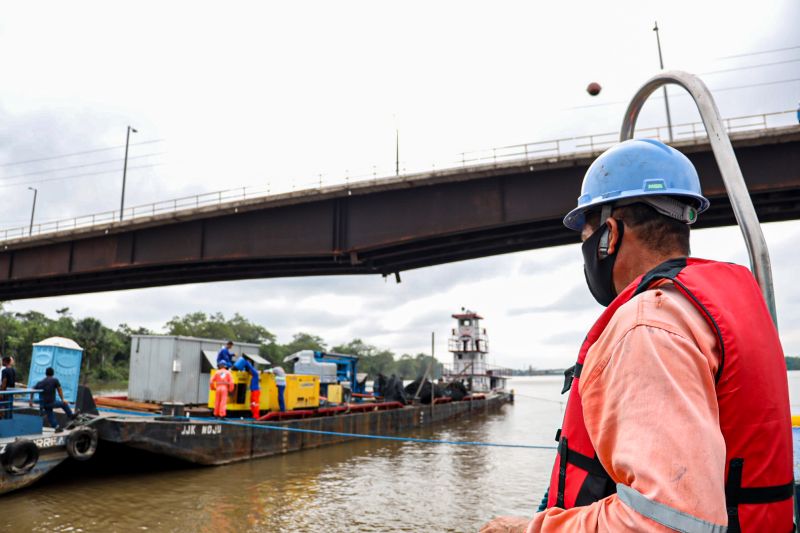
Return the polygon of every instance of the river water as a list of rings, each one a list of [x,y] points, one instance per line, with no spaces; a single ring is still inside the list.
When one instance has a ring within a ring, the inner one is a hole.
[[[516,448],[436,445],[382,441],[361,441],[219,467],[185,467],[155,464],[117,464],[110,453],[95,464],[65,464],[38,485],[0,498],[0,530],[18,532],[295,532],[406,531],[459,532],[474,531],[495,514],[531,515],[546,487],[554,451]],[[436,429],[412,434],[419,437],[501,443],[554,445],[554,435],[563,415],[562,379],[557,376],[517,377],[511,381],[517,395],[515,404],[504,407],[501,413],[454,421]],[[789,372],[792,411],[800,414],[800,372]]]

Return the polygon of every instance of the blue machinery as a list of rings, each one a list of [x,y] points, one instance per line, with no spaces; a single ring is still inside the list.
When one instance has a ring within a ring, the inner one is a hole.
[[[358,357],[356,356],[341,354],[331,354],[323,352],[314,351],[314,359],[319,362],[335,363],[338,384],[349,384],[351,393],[355,393],[362,394],[366,393],[366,375],[363,375],[360,382],[357,367]]]
[[[294,366],[294,372],[298,374],[315,375],[320,377],[320,395],[327,396],[329,384],[340,384],[344,390],[345,401],[349,401],[352,394],[361,395],[366,393],[366,384],[367,374],[357,372],[358,356],[308,350],[304,350],[283,358],[285,362],[292,362]],[[360,401],[359,395],[356,400]]]

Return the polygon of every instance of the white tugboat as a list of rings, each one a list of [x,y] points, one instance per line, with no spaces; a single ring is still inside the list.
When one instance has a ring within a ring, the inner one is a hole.
[[[458,379],[463,380],[470,392],[479,393],[505,390],[508,371],[504,369],[496,368],[488,364],[489,343],[486,330],[480,326],[483,318],[475,312],[461,308],[463,312],[451,315],[457,322],[456,327],[452,329],[452,335],[449,340],[449,350],[453,355],[453,362],[451,367],[445,370],[445,380],[451,380]]]

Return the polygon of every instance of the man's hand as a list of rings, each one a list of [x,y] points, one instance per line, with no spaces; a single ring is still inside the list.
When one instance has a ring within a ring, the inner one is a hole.
[[[530,521],[529,518],[514,516],[499,516],[482,526],[478,533],[524,533]]]

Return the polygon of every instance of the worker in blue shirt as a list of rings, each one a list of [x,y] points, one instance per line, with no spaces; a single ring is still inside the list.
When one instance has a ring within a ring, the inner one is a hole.
[[[227,367],[231,368],[233,364],[233,358],[235,355],[235,353],[231,351],[233,347],[233,341],[227,341],[224,347],[218,352],[217,359],[217,366],[219,367],[220,362],[223,361],[227,363]]]
[[[45,372],[46,377],[35,384],[33,388],[41,391],[39,397],[41,410],[43,410],[50,425],[57,433],[63,430],[59,425],[56,417],[53,411],[54,408],[62,408],[69,419],[76,418],[69,406],[69,402],[65,399],[60,381],[54,377],[54,368],[48,367]],[[62,400],[56,400],[56,391]],[[33,399],[33,394],[31,394],[31,400]],[[33,405],[31,401],[29,405]]]
[[[243,354],[233,363],[233,370],[242,371],[247,371],[251,374],[250,389],[250,406],[253,418],[258,418],[260,414],[260,376],[258,371]]]

